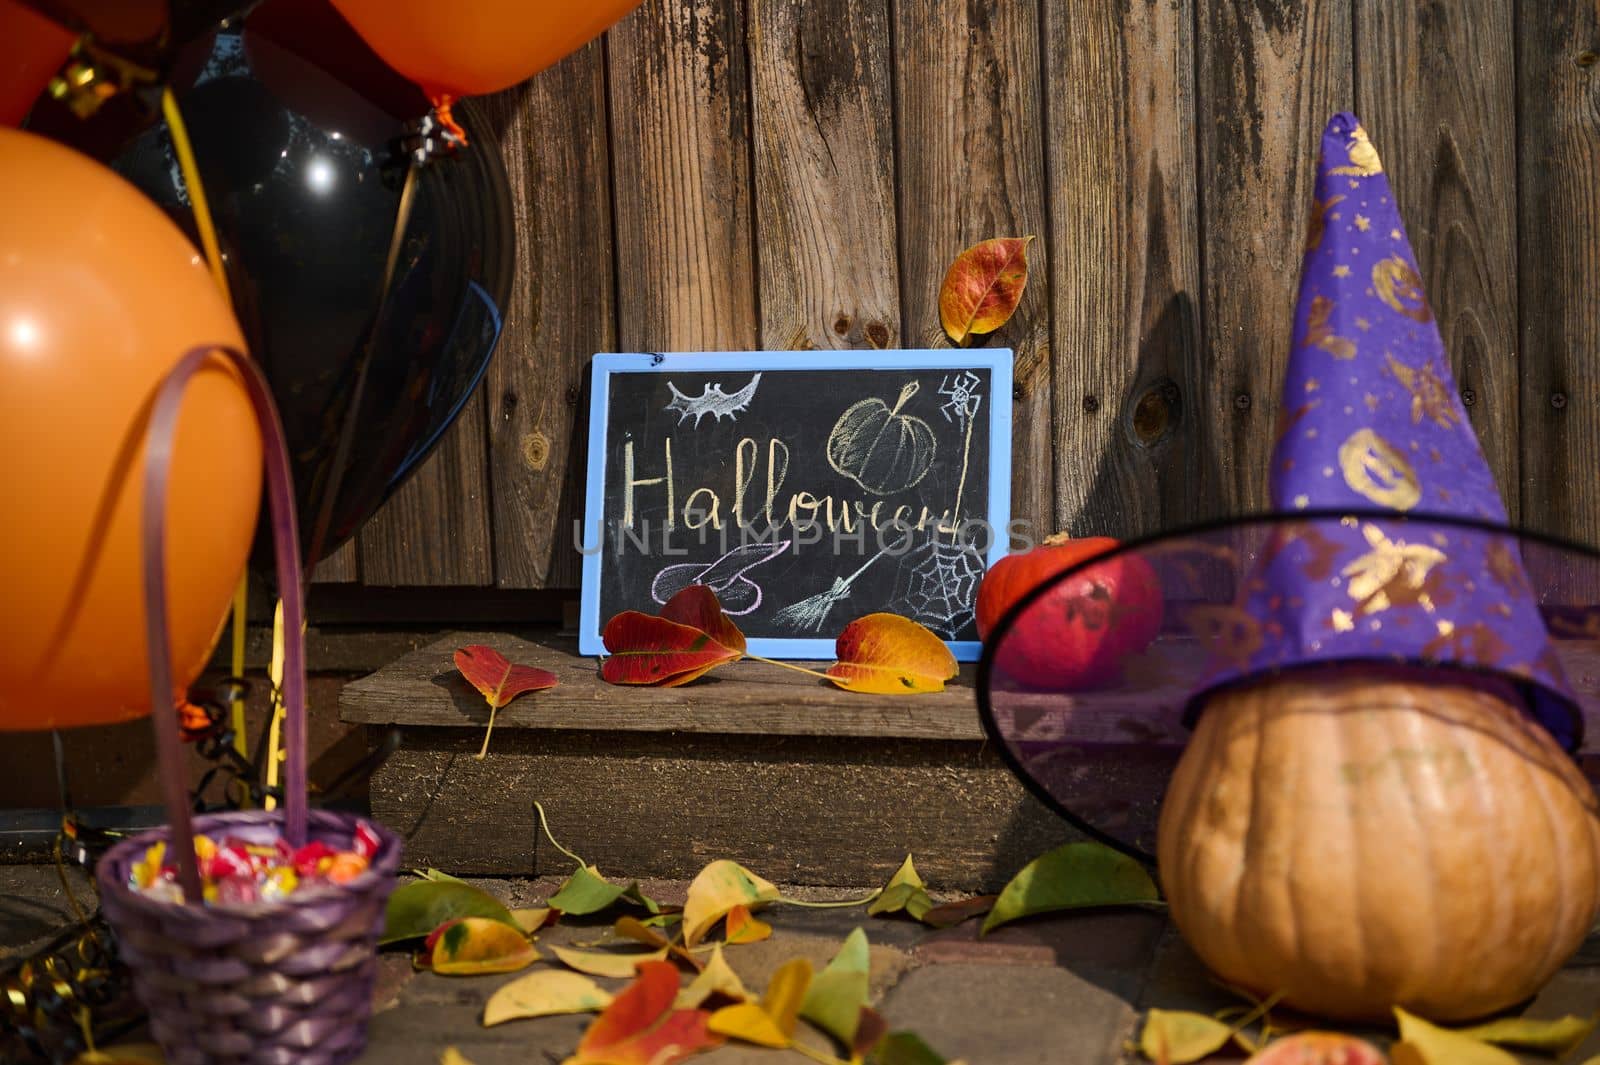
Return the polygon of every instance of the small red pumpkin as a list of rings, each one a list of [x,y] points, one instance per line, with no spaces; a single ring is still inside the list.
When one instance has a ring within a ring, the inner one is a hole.
[[[1160,631],[1164,599],[1156,573],[1146,560],[1135,554],[1121,554],[1061,582],[1033,603],[1006,636],[997,664],[1004,677],[1027,687],[1070,690],[1099,687],[1122,676],[1124,659],[1145,649]],[[1002,617],[1031,590],[1070,569],[1118,547],[1118,541],[1105,537],[1076,539],[1056,533],[1031,550],[1003,558],[989,569],[979,587],[975,617],[980,636],[985,640]]]

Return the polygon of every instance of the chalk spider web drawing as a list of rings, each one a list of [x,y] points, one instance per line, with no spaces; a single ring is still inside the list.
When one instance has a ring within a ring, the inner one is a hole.
[[[735,421],[737,413],[747,409],[754,396],[762,374],[757,372],[746,386],[731,394],[725,393],[720,383],[708,383],[704,385],[702,395],[693,397],[686,396],[669,380],[668,387],[673,397],[663,409],[678,412],[680,425],[692,415],[696,429],[705,415],[710,414],[718,421],[725,417]]]
[[[971,544],[948,543],[934,536],[899,559],[893,603],[896,611],[917,621],[947,639],[953,639],[973,621],[977,589],[985,570],[984,559]]]
[[[868,558],[852,574],[836,578],[829,588],[780,610],[774,616],[774,621],[798,630],[820,632],[826,624],[830,612],[835,605],[849,597],[853,583],[875,562],[887,552],[881,550]]]
[[[956,422],[965,430],[970,420],[976,417],[983,396],[976,391],[982,381],[977,375],[969,371],[964,371],[952,380],[948,375],[942,380],[938,394],[949,398],[939,409],[947,421]]]

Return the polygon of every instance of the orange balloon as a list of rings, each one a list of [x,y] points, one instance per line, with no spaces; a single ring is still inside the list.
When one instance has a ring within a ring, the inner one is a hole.
[[[28,114],[33,104],[68,57],[76,38],[73,33],[25,6],[18,0],[0,0],[0,41],[5,42],[7,58],[0,66],[0,125],[17,127]]]
[[[492,93],[516,84],[581,48],[636,7],[638,0],[359,0],[334,0],[335,6],[383,59],[417,84],[434,100]]]
[[[0,730],[50,728],[127,720],[149,712],[140,527],[146,427],[152,398],[162,378],[187,350],[206,343],[244,347],[237,324],[195,249],[175,225],[131,185],[88,158],[30,133],[0,128],[0,201],[7,217],[0,229],[0,453],[7,460],[0,500]],[[219,357],[194,377],[182,403],[170,471],[166,554],[173,682],[186,688],[208,660],[252,544],[261,485],[262,445],[247,393],[236,372]]]

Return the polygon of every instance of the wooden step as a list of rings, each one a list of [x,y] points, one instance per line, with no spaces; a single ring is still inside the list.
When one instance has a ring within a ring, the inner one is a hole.
[[[1072,836],[1072,830],[1028,793],[985,742],[977,717],[971,665],[942,693],[910,697],[864,697],[770,664],[742,660],[681,688],[619,688],[600,681],[597,660],[577,656],[575,639],[554,633],[529,639],[484,632],[453,633],[344,688],[339,703],[344,721],[400,730],[401,746],[370,781],[373,813],[407,838],[407,862],[465,874],[545,874],[566,872],[571,863],[540,840],[531,803],[542,801],[561,842],[614,876],[685,878],[716,857],[732,857],[771,879],[800,884],[867,885],[881,883],[910,851],[932,885],[951,890],[993,890],[1036,854]],[[562,680],[558,687],[519,698],[499,713],[488,758],[476,759],[489,714],[483,699],[453,668],[453,651],[475,642],[493,647],[512,661],[551,670]],[[1148,691],[1105,701],[1104,721],[1088,727],[1127,742],[1130,727],[1156,742],[1173,740],[1182,695],[1153,686]],[[1590,721],[1588,752],[1600,750],[1600,661],[1592,644],[1563,646],[1572,681],[1582,692]],[[1165,655],[1188,655],[1195,648],[1162,644]],[[1169,707],[1166,715],[1150,714],[1151,699]],[[1586,758],[1592,777],[1600,770],[1600,759]]]

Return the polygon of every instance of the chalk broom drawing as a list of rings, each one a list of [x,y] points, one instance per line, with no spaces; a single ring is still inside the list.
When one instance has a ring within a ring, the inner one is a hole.
[[[937,440],[932,428],[920,418],[900,412],[921,387],[912,380],[902,388],[893,408],[882,398],[864,399],[850,406],[838,418],[827,440],[827,457],[833,469],[873,495],[886,496],[915,487],[932,468],[937,451]]]
[[[791,540],[746,544],[732,549],[712,563],[681,563],[670,565],[660,570],[652,582],[651,595],[655,602],[664,605],[678,592],[692,585],[701,584],[709,586],[717,595],[725,612],[733,617],[748,614],[760,608],[764,594],[762,588],[745,574],[751,570],[783,554],[791,545]]]
[[[784,608],[773,615],[776,622],[798,630],[820,632],[826,624],[829,614],[834,606],[849,597],[852,585],[875,562],[885,554],[887,550],[881,550],[871,556],[849,575],[836,578],[830,588]]]
[[[718,421],[725,417],[737,421],[736,414],[747,409],[754,396],[762,374],[757,372],[746,386],[731,394],[725,393],[720,383],[708,383],[704,385],[702,395],[694,397],[683,395],[670,380],[667,385],[673,397],[663,409],[678,412],[680,425],[692,415],[696,429],[705,415],[710,414]]]

